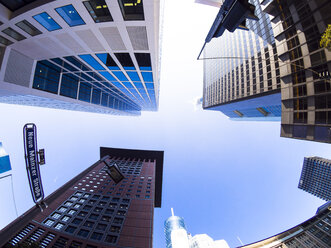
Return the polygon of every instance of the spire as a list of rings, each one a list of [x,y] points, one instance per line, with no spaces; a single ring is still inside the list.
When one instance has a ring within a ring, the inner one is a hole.
[[[172,216],[174,216],[174,212],[173,208],[171,208]]]

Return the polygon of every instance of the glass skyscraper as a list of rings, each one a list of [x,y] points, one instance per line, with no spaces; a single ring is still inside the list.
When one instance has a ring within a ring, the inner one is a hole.
[[[167,219],[164,224],[164,228],[166,241],[166,248],[189,248],[189,238],[183,218],[174,215],[172,208],[172,216]]]
[[[280,120],[281,114],[280,75],[278,59],[274,35],[272,30],[269,16],[262,11],[262,7],[258,0],[249,1],[256,6],[255,13],[259,20],[246,20],[246,25],[250,31],[238,30],[232,33],[225,31],[223,35],[219,38],[214,39],[205,46],[204,53],[204,71],[203,104],[203,109],[220,111],[232,119],[261,120]]]
[[[70,0],[60,1],[0,1],[4,10],[1,14],[1,25],[5,26],[0,35],[0,102],[90,112],[121,115],[139,115],[142,110],[156,111],[158,107],[160,60],[160,1],[145,0],[141,1],[132,1],[118,0],[113,3],[103,0],[75,1]]]
[[[331,200],[331,160],[326,159],[318,157],[305,157],[304,159],[302,171],[299,183],[298,188],[303,190],[316,196],[324,200],[329,201]]]
[[[213,110],[220,111],[232,119],[251,120],[281,120],[281,136],[291,138],[331,143],[331,86],[330,82],[331,58],[331,51],[320,46],[319,42],[330,21],[331,6],[329,1],[306,0],[302,1],[292,0],[248,0],[256,6],[255,13],[259,20],[246,20],[246,25],[250,31],[236,30],[232,33],[225,31],[221,37],[213,39],[204,49],[204,67],[203,108],[207,110]]]

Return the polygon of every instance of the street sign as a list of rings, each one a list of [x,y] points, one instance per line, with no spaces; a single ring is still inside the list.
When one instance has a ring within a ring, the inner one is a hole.
[[[30,123],[25,125],[23,129],[24,139],[24,144],[25,158],[26,166],[29,182],[31,192],[34,202],[38,204],[44,199],[44,194],[41,180],[39,162],[37,144],[37,130],[35,124]]]

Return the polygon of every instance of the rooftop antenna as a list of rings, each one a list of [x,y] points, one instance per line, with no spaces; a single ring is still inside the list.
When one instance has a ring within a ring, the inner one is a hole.
[[[171,210],[172,216],[174,216],[174,211],[172,207]]]

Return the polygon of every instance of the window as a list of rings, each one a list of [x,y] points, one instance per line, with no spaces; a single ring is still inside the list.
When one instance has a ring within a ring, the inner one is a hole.
[[[72,196],[70,199],[70,200],[75,201],[79,198],[78,197]]]
[[[82,219],[76,218],[71,222],[74,224],[79,225],[82,221]]]
[[[111,218],[110,216],[102,216],[101,220],[106,222],[110,222]]]
[[[73,233],[76,229],[76,227],[72,226],[68,226],[65,231],[69,233]]]
[[[13,29],[9,27],[5,29],[2,32],[6,34],[16,40],[19,41],[26,39],[26,37],[22,35]]]
[[[76,204],[75,203],[74,208],[78,209],[81,205],[80,204]]]
[[[111,235],[107,235],[106,240],[105,238],[105,242],[112,243],[116,243],[117,239],[117,236]]]
[[[77,98],[78,84],[79,79],[75,76],[72,74],[63,74],[62,78],[60,91],[60,95],[69,97],[75,99]]]
[[[61,29],[61,28],[58,23],[55,22],[53,18],[52,18],[45,12],[44,12],[37,15],[33,16],[33,18],[49,31],[53,31],[56,30]]]
[[[117,213],[117,215],[121,216],[125,216],[126,212],[121,210],[120,209]]]
[[[52,217],[55,219],[58,219],[61,215],[58,213],[53,213]]]
[[[60,223],[59,222],[56,226],[55,224],[55,229],[59,230],[63,228],[64,225]]]
[[[106,22],[113,21],[112,17],[110,13],[107,5],[104,0],[92,0],[88,1],[85,1],[83,2],[87,10],[90,14],[93,20],[97,23],[102,22]]]
[[[80,83],[79,95],[78,99],[86,102],[90,102],[91,92],[91,85],[87,83]]]
[[[42,32],[32,25],[32,24],[25,20],[22,21],[15,24],[17,26],[27,33],[32,36],[35,36],[41,34]]]
[[[42,60],[44,61],[38,61],[36,67],[35,71],[33,84],[33,88],[57,94],[58,90],[60,75],[61,69],[57,66],[53,64],[46,60]]]
[[[0,35],[0,43],[6,46],[13,44],[13,42],[7,39]]]
[[[114,213],[114,210],[112,209],[106,209],[105,214],[110,214],[110,215]]]
[[[125,70],[135,70],[135,68],[130,55],[129,53],[115,53],[116,58],[117,58]],[[138,80],[140,80],[139,78]]]
[[[97,214],[90,214],[89,218],[94,220],[98,219],[99,215]]]
[[[71,218],[68,216],[64,216],[61,220],[65,222],[66,222]]]
[[[95,222],[88,221],[87,220],[84,224],[85,227],[89,227],[89,228],[93,227],[94,223]]]
[[[94,232],[94,234],[93,232],[90,238],[96,240],[101,240],[103,235],[102,233],[98,233]]]
[[[68,201],[69,202],[67,202],[63,205],[68,207],[72,205],[73,203]]]
[[[107,225],[103,224],[99,224],[96,226],[96,230],[101,230],[102,231],[106,230]]]
[[[59,211],[63,213],[64,212],[68,209],[65,207],[61,207],[60,206]]]
[[[69,5],[61,7],[55,9],[59,15],[63,18],[70,27],[81,25],[84,25],[85,23],[76,10],[73,6],[74,5]]]
[[[151,66],[151,62],[150,55],[149,53],[137,53],[133,54],[135,55],[137,61],[141,71],[142,70],[150,71],[152,70]]]
[[[119,218],[116,217],[116,219],[115,217],[113,223],[118,224],[122,224],[124,220],[125,219]]]
[[[118,0],[119,5],[122,13],[123,18],[125,21],[136,20],[144,20],[144,16],[143,5],[142,0]]]
[[[71,210],[67,213],[70,215],[72,215],[76,213],[76,211],[75,210]]]
[[[54,221],[50,219],[48,219],[43,223],[48,226],[52,226],[54,223]]]
[[[87,237],[89,233],[89,231],[84,229],[82,229],[76,234],[79,236],[83,237]]]
[[[110,232],[119,233],[120,231],[120,227],[118,226],[111,226],[110,231]]]
[[[88,212],[83,211],[79,212],[78,216],[83,217],[84,217],[88,214],[86,213]]]
[[[86,205],[82,208],[85,210],[90,210],[92,207],[93,206],[87,205]]]

